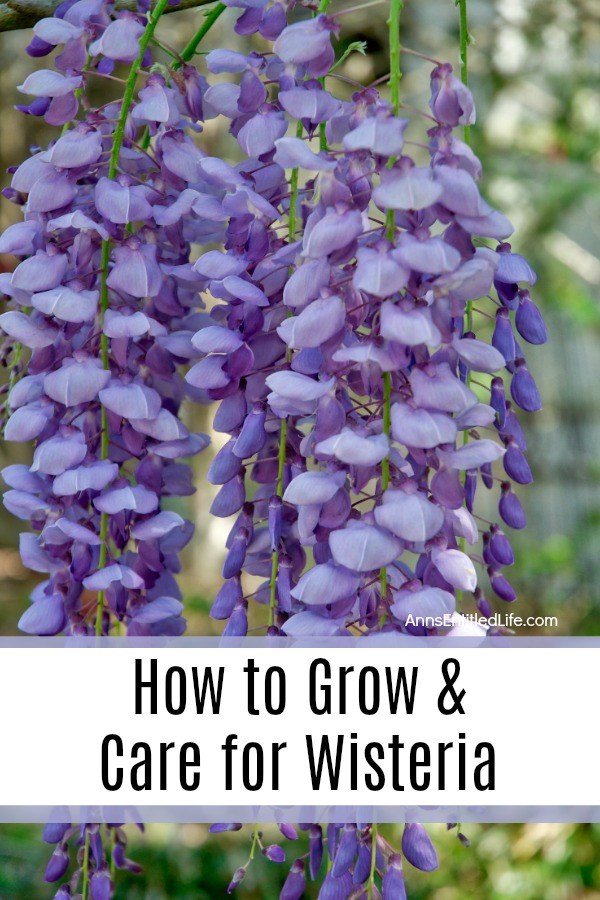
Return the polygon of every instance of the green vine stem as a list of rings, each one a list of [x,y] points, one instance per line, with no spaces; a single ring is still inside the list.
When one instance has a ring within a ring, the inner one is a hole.
[[[373,896],[373,891],[375,883],[377,848],[378,827],[377,823],[373,823],[371,827],[371,858],[370,873],[367,890],[367,896],[368,900],[372,900]]]
[[[294,242],[297,224],[297,209],[299,193],[299,169],[295,168],[291,170],[290,181],[290,197],[288,219],[288,240],[290,244]],[[283,417],[281,421],[278,450],[277,495],[282,498],[285,468],[287,441],[287,419]],[[268,625],[273,627],[275,620],[275,616],[277,605],[277,579],[279,567],[279,547],[273,549],[270,582],[269,616]],[[300,139],[303,130],[301,122],[297,122],[296,135]],[[291,357],[291,352],[288,348],[285,359],[289,362]]]
[[[218,2],[213,9],[205,13],[205,20],[203,24],[181,52],[181,61],[186,62],[191,60],[195,54],[200,43],[211,28],[227,7],[222,3]],[[177,70],[182,66],[179,61],[172,67]]]
[[[89,882],[89,866],[90,844],[90,836],[89,831],[86,827],[85,836],[84,853],[82,865],[82,900],[88,900]]]
[[[454,0],[459,10],[460,69],[461,80],[464,85],[468,87],[468,47],[472,40],[468,28],[467,0]],[[473,301],[467,301],[465,313],[465,325],[467,331],[471,331],[473,324]],[[471,131],[469,125],[464,125],[464,140],[467,145],[471,145]],[[461,613],[463,604],[463,591],[456,591],[457,610]],[[469,440],[469,433],[466,429],[463,435],[463,443],[467,444]],[[465,551],[465,538],[460,538],[459,543],[460,550]],[[470,372],[468,372],[466,382],[468,387],[470,380]]]
[[[131,67],[126,83],[119,117],[115,130],[108,168],[108,178],[114,180],[117,176],[120,154],[124,139],[127,120],[133,99],[138,76],[141,69],[146,51],[162,14],[168,6],[169,0],[159,0],[150,13],[145,31],[141,36],[138,55]],[[109,305],[109,292],[107,282],[110,261],[111,243],[109,239],[102,241],[101,260],[101,281],[100,320],[102,325]],[[103,568],[106,562],[108,530],[108,516],[103,511],[100,522],[100,536],[101,542],[99,558],[99,569]],[[107,459],[109,442],[108,420],[105,408],[101,406],[101,460]],[[99,591],[97,601],[95,631],[97,637],[102,635],[104,600],[104,591]],[[100,341],[100,357],[104,369],[110,370],[108,339],[103,330]]]
[[[462,83],[466,86],[468,85],[468,47],[472,40],[471,36],[468,29],[467,4],[467,0],[454,0],[459,9],[460,60],[461,76]],[[464,125],[464,137],[465,143],[470,144],[470,125]]]
[[[388,20],[389,38],[390,73],[390,95],[394,115],[398,116],[400,112],[400,83],[402,76],[400,58],[400,17],[403,4],[402,0],[390,0],[390,15]],[[390,371],[383,374],[383,432],[389,439],[391,432],[391,408],[392,380]],[[389,487],[390,479],[390,471],[389,456],[385,456],[381,464],[381,489],[383,493]],[[386,217],[386,234],[388,241],[393,242],[395,235],[395,219],[393,210],[388,210]],[[380,571],[381,598],[384,603],[387,595],[388,582],[387,567],[383,566]],[[380,619],[381,626],[385,623],[387,616],[383,612]],[[390,167],[395,160],[390,159]]]
[[[108,178],[114,180],[117,176],[121,149],[123,144],[127,119],[133,99],[138,76],[142,67],[144,55],[152,39],[161,16],[168,11],[169,0],[159,0],[149,15],[146,28],[141,38],[138,56],[132,65],[126,83],[119,119],[116,127],[109,161]],[[176,61],[173,68],[178,70],[183,63],[191,60],[204,37],[227,7],[222,3],[218,3],[205,14],[204,22],[183,50],[181,54],[181,60]],[[100,310],[102,322],[108,308],[109,296],[107,281],[109,270],[111,246],[110,239],[102,242],[101,263],[101,301]],[[101,543],[99,561],[99,569],[105,565],[107,553],[108,519],[107,514],[101,513],[100,534]],[[106,411],[102,406],[101,417],[101,459],[108,458],[108,424]],[[104,605],[104,592],[99,592],[96,613],[95,634],[101,636]],[[109,369],[108,339],[102,332],[100,355],[104,369]],[[147,147],[151,139],[147,128],[141,143]]]
[[[290,244],[294,242],[296,232],[298,216],[297,211],[299,192],[299,169],[295,168],[291,170],[290,181],[290,197],[288,219],[288,240]],[[279,568],[279,547],[273,549],[269,587],[269,607],[268,628],[274,625],[277,606],[277,579]],[[287,441],[287,419],[283,417],[281,421],[278,451],[278,466],[276,495],[282,498],[284,481]],[[324,124],[320,124],[319,128],[320,142],[320,150],[327,150],[327,144]],[[325,13],[332,0],[320,0],[318,14]],[[298,121],[296,131],[296,137],[301,138],[303,130],[302,124]],[[286,361],[291,362],[291,353],[288,349],[286,353]],[[324,79],[319,79],[323,83]]]

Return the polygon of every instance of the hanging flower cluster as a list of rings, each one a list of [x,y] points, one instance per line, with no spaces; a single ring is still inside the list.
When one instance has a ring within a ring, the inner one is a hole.
[[[477,485],[499,483],[499,518],[512,529],[525,526],[524,511],[509,482],[531,482],[523,438],[512,404],[530,412],[540,408],[539,396],[514,330],[526,341],[539,344],[547,338],[542,318],[522,284],[536,281],[530,266],[505,241],[513,227],[483,199],[477,185],[482,165],[453,129],[474,121],[473,97],[445,63],[432,71],[427,163],[414,159],[404,133],[408,125],[373,88],[358,91],[348,103],[337,100],[318,80],[332,66],[334,21],[323,16],[287,26],[273,44],[274,58],[215,50],[206,57],[209,72],[243,73],[241,80],[210,89],[248,161],[229,173],[220,160],[209,163],[219,175],[228,222],[224,251],[209,251],[196,264],[212,296],[221,300],[191,342],[202,355],[185,379],[220,402],[214,427],[230,436],[211,464],[208,480],[221,486],[211,511],[223,517],[239,514],[230,534],[222,587],[211,609],[217,619],[228,619],[225,634],[245,635],[247,602],[241,579],[243,572],[266,578],[254,597],[270,607],[269,624],[292,636],[345,634],[348,629],[403,628],[410,616],[440,617],[454,612],[456,591],[477,592],[479,607],[488,610],[474,563],[485,563],[493,592],[506,602],[516,597],[502,570],[514,561],[509,541],[498,524],[490,524],[483,535],[483,559],[460,548],[478,543],[480,530],[473,512]],[[491,343],[472,329],[496,319]],[[281,89],[267,101],[267,86],[277,78]],[[492,475],[492,464],[503,458],[504,475]],[[321,132],[318,152],[306,140]],[[287,216],[288,234],[276,225]],[[298,137],[286,137],[291,121]],[[494,249],[481,239],[500,241]]]
[[[212,614],[232,637],[247,634],[249,601],[263,604],[269,634],[321,636],[388,630],[428,633],[410,619],[455,614],[457,595],[471,591],[482,614],[491,612],[484,585],[505,602],[517,596],[504,571],[515,559],[503,527],[524,528],[524,511],[511,483],[531,482],[524,435],[514,409],[536,411],[542,403],[518,339],[538,345],[548,339],[543,321],[527,289],[536,275],[507,242],[513,227],[480,194],[481,163],[455,130],[474,123],[473,97],[448,64],[436,64],[431,74],[430,112],[413,122],[399,116],[398,72],[392,72],[392,104],[370,87],[343,101],[328,90],[339,23],[322,2],[319,14],[287,24],[292,4],[239,0],[236,33],[264,38],[264,52],[214,49],[205,58],[205,75],[189,62],[198,41],[170,67],[152,66],[152,35],[168,0],[148,14],[115,11],[102,0],[75,0],[37,24],[29,52],[41,57],[60,47],[52,68],[33,72],[19,88],[33,99],[22,111],[62,128],[62,134],[16,169],[5,195],[23,208],[23,220],[0,237],[0,250],[23,260],[0,283],[10,307],[0,318],[12,364],[4,421],[7,441],[36,441],[32,464],[5,468],[6,508],[33,527],[20,537],[24,565],[45,575],[19,625],[30,634],[105,634],[123,622],[129,635],[179,635],[185,627],[176,575],[193,527],[162,503],[193,491],[190,469],[181,461],[204,449],[209,439],[189,432],[181,417],[182,401],[219,402],[213,428],[227,437],[207,472],[217,491],[210,513],[234,520]],[[308,873],[317,878],[325,845],[332,864],[320,890],[322,900],[377,895],[374,872],[380,872],[383,898],[405,897],[401,858],[369,824],[322,827],[309,823]],[[46,828],[45,838],[57,845],[45,875],[60,881],[69,868],[68,838],[79,843],[78,868],[56,897],[70,897],[81,879],[95,900],[111,896],[115,868],[136,868],[124,857],[124,832],[112,827],[112,865],[96,826]],[[221,116],[243,160],[234,166],[202,151],[201,121]],[[437,855],[422,825],[405,826],[401,854],[420,870],[436,868]],[[91,109],[86,88],[93,78],[112,78],[123,64],[131,67],[122,99]],[[498,486],[498,522],[486,522],[475,513],[476,492]],[[293,863],[280,897],[295,900],[305,892],[305,861]],[[277,863],[286,858],[279,844],[262,847],[263,856]],[[230,891],[243,881],[245,866],[235,873]],[[392,62],[397,64],[398,35],[392,35]],[[294,841],[296,829],[283,824],[282,835]],[[250,595],[246,575],[261,579]]]
[[[0,325],[10,341],[29,351],[25,375],[22,353],[9,390],[4,438],[9,441],[37,441],[32,465],[10,465],[2,474],[10,489],[4,496],[5,507],[35,529],[21,534],[21,554],[25,566],[48,577],[33,592],[32,603],[19,622],[21,629],[32,634],[95,633],[107,633],[111,622],[125,622],[131,635],[181,634],[185,628],[180,594],[174,576],[180,569],[178,553],[192,537],[191,524],[162,506],[164,498],[189,495],[193,490],[190,469],[179,461],[205,448],[208,438],[190,433],[179,415],[186,388],[179,370],[188,357],[188,334],[197,327],[198,294],[185,280],[191,240],[201,239],[191,222],[187,232],[163,222],[166,199],[182,188],[181,153],[192,167],[200,155],[183,130],[198,117],[160,75],[151,75],[126,120],[127,139],[122,152],[114,151],[120,103],[87,111],[68,129],[77,112],[86,79],[137,57],[144,26],[139,17],[126,12],[111,20],[104,3],[81,0],[58,9],[57,17],[40,20],[31,49],[36,55],[62,45],[53,68],[32,73],[19,88],[37,99],[25,110],[65,129],[48,148],[36,152],[15,170],[5,195],[23,208],[24,221],[8,228],[0,240],[0,251],[23,258],[11,274],[3,275],[1,289],[11,300],[11,308],[0,317]],[[135,139],[146,126],[153,132],[166,121],[172,122],[151,156]]]

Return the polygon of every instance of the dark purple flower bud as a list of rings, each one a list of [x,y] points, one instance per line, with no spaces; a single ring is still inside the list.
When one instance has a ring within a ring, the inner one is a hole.
[[[278,549],[282,534],[283,514],[283,507],[281,498],[277,495],[273,495],[269,501],[268,520],[269,532],[271,543],[271,548],[273,552]]]
[[[237,428],[241,426],[247,413],[247,408],[245,396],[243,392],[238,391],[228,396],[221,401],[215,415],[213,426],[216,431],[227,433],[233,432]]]
[[[235,439],[232,439],[220,449],[213,459],[207,473],[207,480],[212,484],[224,484],[232,479],[240,472],[242,465],[241,459],[234,452]]]
[[[52,854],[45,871],[44,880],[50,883],[57,881],[63,877],[69,865],[69,856],[63,845],[59,845]]]
[[[489,618],[493,614],[493,610],[489,602],[483,594],[480,588],[477,588],[474,594],[478,611],[480,612],[482,616]]]
[[[343,829],[342,833],[333,864],[332,873],[336,878],[347,872],[354,861],[356,857],[358,849],[358,842],[356,832],[356,827],[353,825],[345,825]]]
[[[292,575],[293,565],[292,561],[287,554],[283,553],[279,557],[279,565],[277,571],[277,598],[279,611],[288,613],[292,611]]]
[[[424,871],[431,871],[437,868],[439,864],[437,854],[428,833],[422,825],[417,823],[407,823],[404,828],[402,839],[402,850],[406,858],[413,866]]]
[[[91,894],[92,900],[110,900],[113,894],[113,885],[108,870],[103,869],[95,872],[92,876],[90,883]]]
[[[492,471],[492,467],[491,463],[487,463],[481,466],[481,471],[482,481],[485,487],[490,491],[493,487],[494,483]]]
[[[54,900],[70,900],[71,896],[72,896],[70,886],[66,884],[60,887],[54,896]]]
[[[306,886],[305,869],[305,865],[302,859],[297,859],[293,863],[279,896],[279,900],[300,900],[304,895]]]
[[[337,879],[333,874],[331,870],[327,875],[322,885],[318,895],[318,900],[346,900],[352,892],[354,887],[350,873],[346,872]],[[390,900],[392,900],[392,895],[390,894]]]
[[[257,403],[246,418],[239,436],[235,442],[233,450],[234,454],[241,459],[245,459],[249,458],[261,450],[265,443],[266,439],[265,425],[266,415],[265,406],[261,403]]]
[[[465,503],[469,512],[473,511],[477,485],[477,474],[476,470],[468,470],[465,475]]]
[[[492,526],[490,530],[489,548],[495,560],[502,566],[509,566],[514,564],[514,554],[509,541],[505,534],[496,526]]]
[[[490,404],[497,414],[497,422],[500,429],[504,427],[506,416],[506,400],[503,380],[499,377],[494,377],[491,382],[490,395]]]
[[[389,859],[389,867],[382,881],[382,896],[383,900],[406,900],[406,892],[402,869],[402,860],[400,854],[392,854]]]
[[[242,829],[242,823],[215,823],[209,827],[209,832],[213,834],[228,832],[234,832],[238,831]]]
[[[245,637],[248,629],[248,621],[247,612],[248,606],[247,601],[242,601],[237,603],[223,632],[223,636],[228,637]]]
[[[297,832],[293,825],[286,823],[279,823],[278,827],[284,837],[285,837],[289,840],[297,840],[298,836]]]
[[[454,75],[452,66],[447,62],[436,67],[431,74],[431,90],[430,109],[437,120],[442,123],[453,127],[459,124],[464,125],[472,125],[475,121],[475,111],[472,94],[466,86]]]
[[[204,118],[203,109],[203,96],[208,86],[206,80],[200,75],[194,66],[187,65],[182,67],[183,83],[183,92],[186,105],[191,117],[195,121],[199,121]]]
[[[38,58],[49,55],[54,49],[54,45],[46,42],[36,35],[35,34],[26,48],[26,52],[33,58]]]
[[[496,313],[496,322],[492,340],[492,344],[502,355],[507,363],[511,362],[515,359],[516,351],[515,341],[510,320],[509,311],[503,307],[499,307]]]
[[[241,526],[236,533],[235,537],[224,562],[222,574],[225,579],[229,579],[239,575],[244,564],[249,540],[249,531],[245,528]]]
[[[283,848],[277,844],[272,844],[262,849],[262,854],[269,860],[278,863],[284,863],[286,858]]]
[[[514,284],[523,281],[533,284],[537,281],[537,276],[529,264],[521,254],[511,252],[511,244],[506,242],[498,245],[497,249],[498,257],[498,265],[495,274],[495,281],[507,284]]]
[[[242,587],[238,578],[231,578],[223,584],[216,596],[211,607],[210,616],[216,620],[228,619],[231,615],[236,604],[242,601],[243,595]]]
[[[515,529],[522,529],[526,527],[526,515],[518,497],[513,491],[509,483],[503,482],[501,490],[501,497],[499,503],[499,512],[501,517],[506,524]]]
[[[314,881],[317,877],[322,864],[323,854],[323,839],[321,826],[317,825],[311,825],[309,829],[309,866],[310,876]]]
[[[370,875],[371,863],[371,844],[362,843],[359,845],[357,858],[353,872],[353,881],[355,885],[360,885],[364,883]]]
[[[243,505],[245,501],[245,491],[244,480],[242,476],[238,475],[223,485],[214,500],[210,508],[211,514],[219,517],[226,518],[237,512]]]
[[[246,875],[246,867],[239,867],[235,872],[230,883],[229,884],[227,889],[227,893],[230,894],[241,884],[244,879]]]
[[[54,844],[61,842],[70,827],[70,823],[47,823],[44,827],[42,837],[45,843]]]
[[[511,394],[513,399],[521,409],[530,412],[539,411],[542,407],[541,400],[537,386],[523,358],[516,359],[516,367],[515,372],[511,381]]]
[[[503,458],[503,464],[506,472],[513,481],[525,485],[533,482],[533,476],[529,465],[523,453],[515,441],[512,439],[508,441],[506,452]]]
[[[500,431],[501,437],[505,440],[509,437],[513,438],[522,451],[527,451],[527,443],[524,431],[514,411],[511,403],[507,400],[506,407],[506,415],[505,422]]]
[[[491,587],[499,598],[506,602],[514,602],[517,598],[517,594],[510,582],[499,572],[491,568],[488,571]]]
[[[520,335],[527,341],[532,344],[537,345],[547,342],[548,338],[548,334],[545,323],[539,310],[532,300],[528,291],[523,290],[519,292],[519,305],[516,312],[515,323]]]

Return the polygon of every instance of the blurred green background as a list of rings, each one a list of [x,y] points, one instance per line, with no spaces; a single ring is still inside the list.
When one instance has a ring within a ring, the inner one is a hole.
[[[512,219],[517,233],[512,246],[526,255],[540,276],[533,295],[547,317],[552,341],[543,348],[529,348],[528,361],[544,397],[544,412],[524,419],[536,484],[521,491],[530,526],[515,539],[517,565],[511,575],[520,595],[515,611],[523,615],[556,615],[560,624],[553,634],[600,634],[600,120],[600,5],[597,0],[469,0],[471,82],[478,108],[478,124],[472,131],[474,147],[484,164],[484,194]],[[440,855],[440,871],[427,875],[411,870],[406,873],[411,899],[462,900],[467,897],[566,900],[600,898],[600,826],[539,824],[465,827],[472,844],[468,850],[440,825],[430,828]],[[222,898],[232,871],[248,858],[251,830],[211,838],[204,826],[153,825],[143,837],[130,828],[131,856],[144,864],[144,876],[119,876],[117,898]],[[209,462],[205,453],[197,464],[197,494],[180,510],[197,523],[197,537],[187,555],[183,582],[190,634],[219,633],[206,614],[217,585],[227,524],[206,516],[213,489],[202,476]],[[0,129],[0,171],[26,157],[29,145],[47,142],[52,133],[38,120],[18,115],[12,105],[23,100],[15,88],[37,64],[23,53],[28,33],[0,34],[2,125]],[[39,826],[0,826],[0,898],[49,898],[54,892],[41,881],[49,849],[41,843]],[[458,61],[458,13],[453,0],[406,0],[402,16],[402,44],[441,60]],[[340,72],[365,84],[386,75],[386,2],[343,16],[342,42],[367,41],[367,56],[352,55]],[[18,524],[2,511],[0,515],[0,634],[14,634],[32,582],[20,564],[17,549]],[[248,898],[277,898],[284,868],[260,859],[254,862],[241,893]],[[430,64],[405,54],[402,90],[405,103],[425,107]],[[199,11],[168,16],[160,25],[164,43],[181,47],[197,27]],[[200,141],[209,152],[229,158],[235,147],[219,121],[208,123]],[[235,11],[230,10],[211,33],[210,46],[244,47],[231,28]],[[189,410],[188,415],[199,429],[210,430],[211,410]],[[2,466],[29,456],[6,443],[0,449]],[[0,204],[0,226],[11,223],[16,209],[6,202]],[[307,851],[303,841],[285,844],[289,861]],[[331,12],[363,4],[333,0]],[[399,831],[391,826],[382,830],[391,843],[398,842]],[[66,706],[61,731],[71,727],[70,712]],[[276,835],[266,828],[267,843]]]

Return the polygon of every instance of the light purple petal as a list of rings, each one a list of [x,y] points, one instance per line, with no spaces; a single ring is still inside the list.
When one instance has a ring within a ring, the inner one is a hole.
[[[297,584],[291,592],[292,597],[308,605],[322,605],[335,603],[353,596],[359,588],[360,580],[355,573],[332,563],[327,563],[314,566],[304,573]]]
[[[382,505],[376,507],[374,514],[377,524],[386,528],[397,536],[407,541],[421,543],[429,540],[437,534],[443,525],[444,517],[443,511],[437,506],[428,501],[426,497],[420,492],[409,493],[401,490],[389,490],[384,493]]]
[[[472,441],[455,451],[439,451],[440,459],[446,467],[464,470],[475,469],[482,465],[496,461],[504,455],[505,449],[495,442],[488,439]]]
[[[494,347],[486,342],[471,338],[464,338],[453,341],[453,346],[462,362],[475,371],[492,374],[502,369],[505,365],[505,360],[502,354]]]
[[[131,425],[136,431],[149,436],[159,441],[170,441],[181,440],[187,438],[189,434],[188,430],[182,422],[171,412],[164,408],[161,409],[156,417],[138,419],[133,417],[129,420]]]
[[[133,418],[144,419],[153,418],[157,416],[161,408],[161,397],[154,389],[142,384],[137,383],[123,384],[115,379],[106,388],[100,391],[100,401],[110,411],[127,419]]]
[[[409,447],[428,449],[447,443],[453,443],[456,437],[457,429],[452,419],[443,413],[432,412],[422,409],[415,409],[404,403],[395,403],[392,407],[392,434],[396,440]]]
[[[343,620],[339,619],[329,619],[307,610],[296,614],[291,617],[282,625],[282,629],[287,636],[300,638],[305,637],[328,637],[347,633],[343,625]]]
[[[289,317],[278,327],[277,332],[281,338],[289,347],[298,349],[318,347],[340,332],[344,327],[346,315],[346,307],[342,299],[336,296],[318,298],[304,308],[298,316]]]
[[[73,406],[96,398],[99,390],[106,384],[110,377],[109,373],[104,371],[99,361],[91,358],[87,358],[82,360],[69,358],[63,362],[63,366],[45,376],[41,376],[40,380],[43,384],[43,390],[50,398],[67,406]],[[54,408],[49,405],[48,410]]]
[[[461,551],[453,549],[432,551],[432,561],[445,580],[456,589],[471,591],[475,590],[477,583],[477,575],[471,559]]]
[[[87,446],[83,435],[79,432],[67,438],[56,436],[39,444],[34,453],[31,471],[52,475],[60,475],[68,469],[81,463],[87,454]]]
[[[316,444],[315,453],[322,455],[332,455],[344,463],[361,466],[372,466],[377,464],[388,455],[389,449],[388,439],[385,434],[362,436],[350,428],[344,427],[340,433]]]
[[[404,131],[409,123],[407,119],[400,119],[393,117],[376,116],[365,119],[344,137],[343,142],[344,148],[348,151],[369,150],[374,154],[388,157],[400,155],[404,144]]]
[[[119,468],[117,464],[104,460],[85,466],[78,467],[65,472],[54,479],[53,486],[53,493],[57,496],[71,496],[87,490],[101,491],[116,478],[119,472]]]
[[[43,636],[51,636],[59,633],[64,629],[67,620],[63,600],[61,594],[54,594],[42,598],[33,603],[20,618],[18,625],[19,629],[28,634]]]
[[[381,298],[386,298],[397,291],[401,290],[407,283],[410,275],[409,271],[398,263],[395,257],[390,254],[387,247],[375,248],[360,248],[357,253],[357,264],[353,280],[354,287]]]
[[[417,406],[447,412],[460,412],[477,403],[477,397],[461,380],[454,375],[448,364],[443,363],[423,369],[414,367],[409,377],[414,401]]]
[[[332,171],[336,166],[336,161],[328,159],[313,152],[303,140],[293,137],[284,137],[275,141],[276,152],[273,160],[284,168],[303,168],[314,171]]]
[[[414,167],[403,171],[395,170],[382,173],[382,182],[373,192],[373,200],[382,209],[419,210],[428,207],[437,202],[442,194],[442,186],[434,181],[431,169]]]
[[[394,602],[390,608],[393,615],[400,622],[404,622],[410,617],[417,617],[436,618],[451,614],[455,611],[456,600],[453,594],[436,587],[425,587],[417,591],[401,590],[394,594]]]
[[[132,510],[142,514],[152,513],[157,509],[159,501],[156,494],[141,486],[126,486],[121,488],[116,488],[107,492],[94,500],[94,506],[100,511],[112,515],[125,510]]]
[[[365,522],[353,522],[344,529],[331,532],[328,540],[334,561],[340,565],[357,572],[374,571],[393,562],[400,554],[402,550],[402,543],[387,531]]]
[[[383,337],[408,346],[415,346],[424,343],[430,346],[436,346],[441,343],[441,335],[432,320],[429,308],[421,307],[410,309],[405,309],[387,300],[381,307],[381,321],[380,330]]]
[[[304,505],[323,504],[332,498],[343,484],[346,476],[344,472],[328,473],[317,471],[308,471],[300,474],[290,482],[283,496],[284,501],[299,506]]]
[[[66,322],[79,323],[88,322],[94,319],[98,308],[99,292],[84,290],[77,291],[68,286],[62,285],[50,290],[32,294],[31,302],[32,306],[46,315],[55,317]]]
[[[103,331],[109,338],[134,338],[147,334],[151,327],[151,323],[147,316],[139,310],[130,315],[126,315],[112,310],[107,310],[105,315]]]

